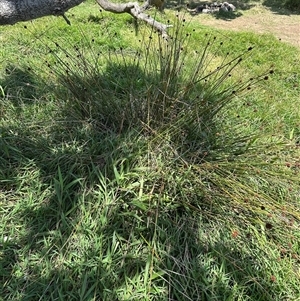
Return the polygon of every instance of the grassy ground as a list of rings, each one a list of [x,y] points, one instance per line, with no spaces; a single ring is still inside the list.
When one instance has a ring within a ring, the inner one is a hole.
[[[204,25],[216,28],[217,29],[225,29],[237,31],[247,31],[261,34],[264,33],[271,34],[283,41],[300,48],[299,33],[300,15],[295,11],[288,10],[284,6],[284,1],[278,0],[265,1],[261,0],[251,1],[242,0],[238,1],[231,1],[237,8],[235,12],[228,14],[229,13],[221,14],[223,13],[211,14],[192,14],[191,17],[193,21],[197,21]]]
[[[169,11],[158,18],[175,24],[171,41],[167,44],[140,23],[138,29],[129,17],[97,12],[97,6],[89,1],[69,12],[71,28],[60,18],[47,18],[0,29],[1,48],[0,115],[0,228],[0,297],[4,300],[275,300],[299,300],[300,261],[299,230],[299,144],[300,138],[299,125],[300,53],[298,49],[280,42],[272,36],[214,30],[196,23],[189,24]]]

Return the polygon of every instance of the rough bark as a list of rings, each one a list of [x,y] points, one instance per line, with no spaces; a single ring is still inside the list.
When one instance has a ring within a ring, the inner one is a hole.
[[[73,7],[78,5],[84,1],[82,0],[0,0],[0,25],[14,24],[21,21],[26,21],[50,15],[62,15],[68,10]]]
[[[64,16],[64,13],[71,8],[78,5],[85,0],[0,0],[0,25],[5,25],[14,24],[18,22],[31,20],[50,15],[60,15]],[[169,26],[162,23],[158,22],[149,15],[144,13],[144,9],[136,2],[120,3],[116,4],[108,1],[109,0],[96,0],[99,5],[105,10],[114,13],[128,13],[134,18],[142,20],[152,26],[157,30],[165,37],[167,37],[167,29]],[[65,18],[67,22],[69,21]]]

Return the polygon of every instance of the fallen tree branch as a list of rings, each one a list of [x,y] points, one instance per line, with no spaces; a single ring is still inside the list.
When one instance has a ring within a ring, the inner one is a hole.
[[[19,22],[32,20],[38,18],[50,15],[63,16],[69,25],[68,19],[64,15],[65,12],[83,2],[83,0],[0,0],[0,25],[11,25]],[[116,4],[107,0],[96,0],[99,5],[103,10],[118,14],[123,13],[127,13],[136,19],[142,20],[157,30],[164,38],[168,38],[167,30],[170,26],[157,21],[149,15],[144,13],[145,8],[140,6],[137,2],[120,3]]]
[[[131,15],[133,17],[137,19],[141,20],[145,22],[157,30],[163,37],[167,39],[168,38],[167,29],[172,26],[171,25],[167,25],[159,22],[157,21],[149,15],[144,13],[145,8],[144,10],[137,2],[131,2],[119,4],[116,4],[106,0],[96,0],[99,5],[106,11],[109,11],[115,13],[127,13]]]

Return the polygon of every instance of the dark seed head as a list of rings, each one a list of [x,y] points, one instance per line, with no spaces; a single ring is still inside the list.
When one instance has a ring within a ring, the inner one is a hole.
[[[266,226],[265,224],[266,229],[270,230],[271,228],[272,230],[273,226],[271,223],[266,223]]]

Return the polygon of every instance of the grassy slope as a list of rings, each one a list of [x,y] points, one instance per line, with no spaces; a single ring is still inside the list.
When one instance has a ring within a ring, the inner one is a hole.
[[[56,58],[47,54],[55,41],[65,49],[71,49],[75,45],[84,50],[85,56],[92,56],[101,51],[107,56],[108,48],[122,47],[129,56],[139,47],[142,34],[148,31],[141,25],[137,37],[129,17],[95,13],[96,6],[89,2],[72,11],[72,27],[68,27],[61,18],[46,18],[28,23],[0,29],[2,45],[0,61],[2,95],[0,107],[0,164],[1,246],[0,296],[5,300],[159,300],[296,300],[299,293],[299,237],[297,237],[299,188],[297,181],[299,153],[287,146],[260,147],[261,143],[271,140],[293,145],[300,140],[299,123],[299,51],[266,35],[218,33],[218,41],[226,39],[222,47],[216,49],[218,62],[229,51],[237,54],[255,44],[254,51],[240,68],[237,77],[248,77],[274,65],[275,73],[269,81],[260,83],[248,95],[235,98],[217,119],[216,131],[221,147],[202,164],[198,160],[199,153],[191,145],[187,150],[173,140],[172,133],[164,130],[156,135],[150,131],[147,135],[124,117],[118,107],[108,108],[113,112],[110,127],[92,118],[83,118],[86,107],[72,98],[72,94],[65,91],[57,81],[54,64]],[[237,130],[246,135],[254,132],[262,137],[250,147],[250,151],[231,160],[228,156]],[[122,82],[117,64],[109,69],[97,83],[103,82],[118,95],[131,85],[131,80]],[[201,42],[206,40],[205,33],[215,34],[212,29],[190,24],[187,30],[195,29],[189,45],[193,49],[201,48]],[[135,74],[125,68],[121,70],[129,78]],[[277,156],[279,163],[272,168],[268,167]],[[109,98],[107,102],[110,106],[114,97],[108,93]],[[115,79],[118,85],[110,86]]]

